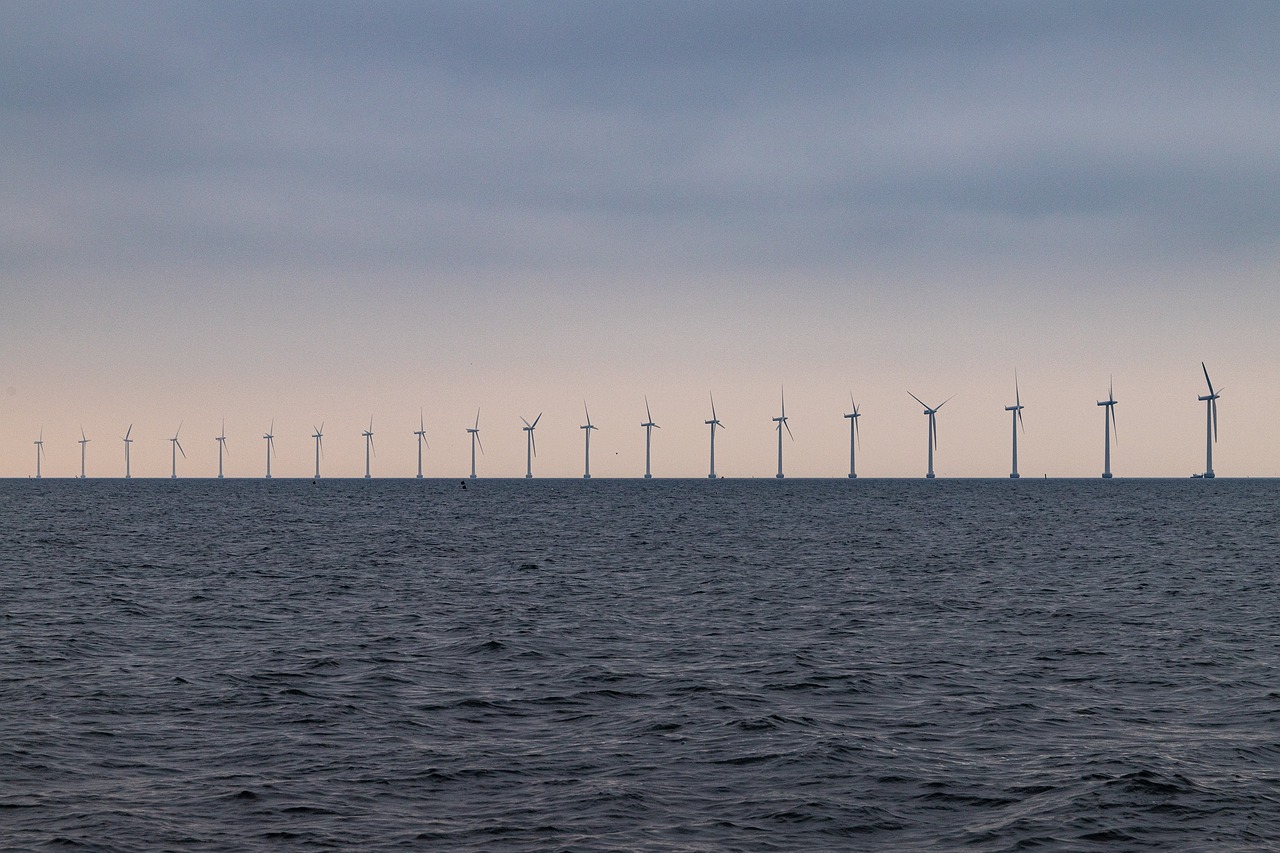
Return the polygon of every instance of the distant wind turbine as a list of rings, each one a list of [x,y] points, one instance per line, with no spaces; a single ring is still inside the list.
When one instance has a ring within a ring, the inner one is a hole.
[[[648,479],[652,478],[651,471],[651,440],[652,430],[661,427],[653,421],[646,394],[645,398],[647,421],[640,425],[646,429],[646,452],[645,454],[646,466],[644,478]]]
[[[1212,461],[1213,444],[1217,441],[1217,401],[1221,395],[1221,390],[1215,391],[1204,364],[1202,361],[1202,368],[1210,394],[1198,397],[1198,401],[1206,402],[1206,468],[1203,479],[1211,479],[1215,478]]]
[[[271,460],[274,453],[274,419],[272,421],[268,431],[263,437],[267,441],[266,450],[266,472],[265,479],[272,479],[271,468]]]
[[[525,479],[532,479],[531,460],[536,454],[536,441],[534,435],[534,431],[540,419],[542,413],[539,413],[532,424],[522,417],[521,419],[525,425],[522,429],[526,432],[527,438],[527,465]]]
[[[226,436],[225,435],[225,418],[223,418],[220,435],[215,438],[219,446],[219,454],[218,479],[223,479],[223,457],[225,449]]]
[[[365,479],[371,479],[371,454],[376,456],[376,451],[374,450],[373,439],[374,434],[372,430],[373,419],[371,415],[370,423],[367,430],[361,433],[366,439],[366,468]]]
[[[429,450],[429,444],[427,443],[423,413],[420,408],[420,425],[419,429],[413,433],[417,438],[417,479],[423,479],[423,450],[424,444]]]
[[[785,391],[783,391],[781,405],[781,415],[772,419],[777,424],[778,440],[778,470],[776,476],[777,480],[784,478],[783,467],[783,449],[782,434],[784,426],[789,437],[794,441],[794,437],[791,432],[788,423],[788,419],[785,413]]]
[[[41,466],[41,458],[45,455],[43,437],[43,428],[41,428],[38,439],[34,443],[37,448],[37,466],[36,479],[42,479]]]
[[[170,439],[171,443],[172,466],[171,469],[171,479],[176,479],[176,461],[177,455],[180,451],[185,459],[185,452],[181,446],[178,438],[182,425],[181,421],[178,428],[175,432],[175,436]]]
[[[323,454],[323,420],[319,427],[314,427],[313,438],[315,442],[315,470],[314,479],[317,480],[321,479],[320,461]]]
[[[124,444],[126,468],[125,479],[127,480],[131,479],[131,445],[133,440],[130,438],[132,426],[131,423],[127,429],[126,434],[122,439]]]
[[[91,440],[87,439],[87,438],[82,427],[82,438],[79,442],[81,449],[81,470],[80,479],[86,479],[85,466],[86,452],[86,446]]]
[[[1019,479],[1020,475],[1018,471],[1018,428],[1020,424],[1025,434],[1025,425],[1022,414],[1023,407],[1020,402],[1020,395],[1016,371],[1015,372],[1015,406],[1005,406],[1005,410],[1012,413],[1012,469],[1010,479]]]
[[[1109,479],[1113,477],[1111,470],[1111,438],[1113,426],[1117,431],[1117,441],[1118,439],[1118,427],[1115,422],[1115,414],[1114,407],[1118,404],[1114,397],[1114,384],[1112,380],[1109,385],[1109,395],[1107,401],[1098,401],[1097,406],[1105,407],[1104,412],[1104,471],[1102,475],[1102,479]]]
[[[709,395],[710,399],[712,419],[703,422],[710,427],[710,465],[708,479],[717,479],[715,464],[715,435],[717,428],[724,428],[723,424],[719,421],[716,412],[713,395]]]
[[[478,444],[482,454],[484,453],[482,443],[480,442],[478,425],[480,412],[478,407],[474,427],[466,430],[470,435],[471,439],[471,466],[470,479],[476,479],[476,449]]]
[[[591,422],[589,415],[589,411],[584,400],[584,412],[587,423],[579,428],[584,430],[585,448],[584,471],[584,479],[590,479],[590,435],[592,431],[598,429]]]
[[[924,408],[924,412],[928,417],[928,470],[925,478],[931,479],[935,478],[934,467],[934,452],[937,446],[936,414],[951,398],[944,401],[936,407],[930,407],[909,391],[910,396]]]
[[[855,463],[855,442],[860,444],[860,437],[858,421],[861,415],[858,405],[854,401],[852,393],[850,395],[852,412],[842,416],[850,421],[850,470],[847,478],[853,479],[857,478]]]

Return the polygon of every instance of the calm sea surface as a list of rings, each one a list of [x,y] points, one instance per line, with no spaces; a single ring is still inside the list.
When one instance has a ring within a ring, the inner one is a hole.
[[[0,848],[266,850],[295,848],[475,850],[1265,850],[1280,844],[1280,481],[478,481],[463,491],[457,481],[0,481]]]

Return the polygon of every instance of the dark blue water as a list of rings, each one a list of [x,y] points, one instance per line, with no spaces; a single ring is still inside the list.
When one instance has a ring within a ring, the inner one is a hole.
[[[20,849],[79,844],[94,849],[802,850],[1275,849],[1280,841],[1280,483],[1268,481],[481,481],[462,491],[456,481],[275,481],[0,482],[0,846]]]

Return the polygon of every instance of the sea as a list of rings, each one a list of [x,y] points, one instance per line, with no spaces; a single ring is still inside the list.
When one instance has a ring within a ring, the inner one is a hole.
[[[116,850],[775,851],[1280,850],[1280,480],[324,480],[271,480],[0,480],[0,850]]]

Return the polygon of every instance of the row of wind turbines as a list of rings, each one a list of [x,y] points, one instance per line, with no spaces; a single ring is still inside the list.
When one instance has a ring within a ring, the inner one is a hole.
[[[1223,389],[1215,389],[1205,365],[1201,362],[1208,393],[1196,398],[1206,404],[1206,463],[1204,472],[1193,477],[1213,479],[1213,447],[1217,439],[1217,403]],[[1115,412],[1117,402],[1111,381],[1107,399],[1098,401],[1097,406],[1104,408],[1104,449],[1102,478],[1111,480],[1111,449],[1113,434],[1118,435]],[[927,479],[935,479],[934,459],[938,444],[937,414],[952,397],[932,407],[908,390],[908,395],[921,406],[927,418]],[[1012,458],[1011,479],[1018,479],[1018,438],[1020,428],[1025,433],[1019,384],[1015,372],[1015,402],[1004,410],[1012,414]],[[851,411],[842,416],[850,422],[849,479],[856,479],[857,450],[860,445],[859,420],[862,414],[851,393]],[[781,395],[779,416],[772,418],[777,436],[777,479],[784,479],[783,432],[794,442],[785,409],[785,395]],[[533,479],[533,461],[537,454],[535,432],[542,416],[540,412],[532,421],[521,417],[526,438],[526,479]],[[645,430],[645,479],[652,479],[652,430],[662,428],[655,422],[646,395],[645,400],[646,420],[639,425]],[[710,419],[703,421],[710,429],[709,479],[717,479],[715,449],[716,431],[725,427],[716,414],[714,397],[710,396]],[[477,409],[474,426],[466,429],[470,439],[470,479],[477,479],[477,449],[483,454],[479,423],[481,412]],[[585,424],[578,427],[584,431],[584,479],[590,479],[590,434],[598,429],[591,421],[588,408],[584,402]],[[423,479],[423,451],[430,448],[421,411],[419,428],[412,433],[417,439],[417,479]],[[361,433],[365,440],[365,480],[372,477],[372,458],[376,456],[372,416],[368,428]],[[312,432],[315,454],[314,480],[320,479],[324,432],[322,423]],[[177,455],[187,458],[180,441],[181,423],[171,439],[171,479],[177,479]],[[274,419],[263,437],[266,443],[266,479],[272,479],[271,465],[275,452]],[[219,435],[214,438],[218,445],[218,479],[223,479],[226,440],[224,420]],[[125,452],[125,479],[131,479],[131,423],[122,438]],[[41,463],[45,455],[42,429],[36,442],[36,479],[42,479]],[[81,428],[81,467],[78,479],[86,479],[86,447],[91,441]]]

